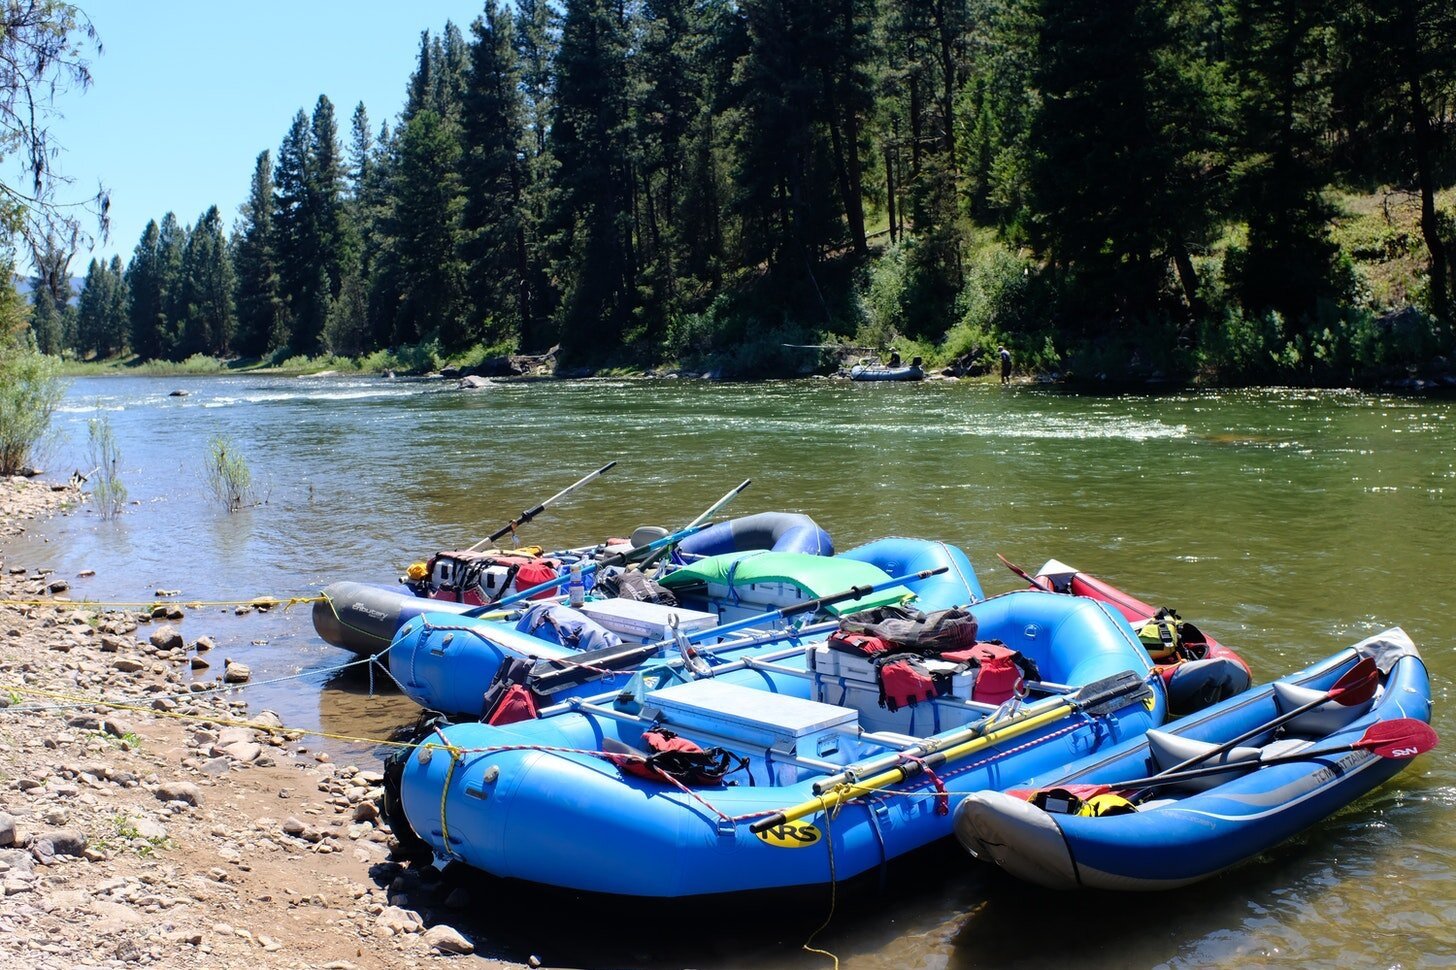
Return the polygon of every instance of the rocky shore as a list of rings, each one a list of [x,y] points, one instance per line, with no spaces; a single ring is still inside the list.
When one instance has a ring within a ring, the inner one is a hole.
[[[449,924],[472,905],[464,889],[447,894],[437,881],[395,860],[395,842],[380,817],[381,775],[313,753],[308,737],[283,730],[276,714],[249,711],[231,689],[248,681],[249,671],[215,658],[210,639],[184,622],[178,605],[147,612],[92,612],[66,600],[75,577],[59,576],[0,559],[0,903],[0,967],[66,970],[83,967],[333,968],[337,970],[414,966],[509,967],[473,954],[473,943]],[[0,479],[0,541],[81,500],[73,489],[18,479]]]

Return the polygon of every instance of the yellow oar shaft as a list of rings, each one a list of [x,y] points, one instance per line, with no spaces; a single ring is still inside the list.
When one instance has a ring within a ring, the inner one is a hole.
[[[807,801],[784,811],[782,822],[792,822],[823,810],[830,810],[852,799],[887,787],[903,780],[915,769],[915,762],[909,762],[868,778],[834,789],[811,801]],[[1066,703],[1034,715],[1010,722],[985,734],[945,749],[926,758],[938,764],[956,760],[1000,742],[1049,724],[1070,714],[1077,708],[1073,705]]]

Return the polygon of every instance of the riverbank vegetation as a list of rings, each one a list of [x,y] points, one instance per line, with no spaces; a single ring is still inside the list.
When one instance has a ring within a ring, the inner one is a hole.
[[[734,376],[776,376],[816,369],[861,347],[921,355],[934,365],[973,363],[1007,343],[1021,367],[1096,379],[1199,379],[1212,382],[1366,383],[1440,367],[1453,342],[1452,288],[1456,283],[1456,9],[1445,3],[1142,0],[1108,5],[1055,0],[646,0],[638,5],[595,0],[489,2],[474,25],[423,35],[402,113],[376,126],[361,103],[343,122],[327,96],[293,118],[276,150],[258,154],[247,199],[229,233],[216,206],[188,225],[170,212],[147,226],[129,261],[92,262],[76,308],[50,287],[37,287],[32,324],[42,348],[84,359],[163,360],[208,370],[233,357],[285,366],[414,370],[511,350],[538,352],[559,344],[559,372],[676,365]]]

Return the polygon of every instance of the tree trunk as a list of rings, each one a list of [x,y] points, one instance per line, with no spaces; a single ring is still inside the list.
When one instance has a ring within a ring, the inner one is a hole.
[[[856,154],[852,148],[846,153],[845,138],[841,132],[838,106],[831,77],[827,69],[822,74],[836,174],[845,215],[855,252],[863,258],[868,252],[865,233],[862,201],[856,189],[856,180],[851,176],[849,154]]]
[[[1431,303],[1434,314],[1444,322],[1451,322],[1446,274],[1447,262],[1435,206],[1435,180],[1433,171],[1435,140],[1421,84],[1419,65],[1420,39],[1414,0],[1400,4],[1402,24],[1401,58],[1408,106],[1413,126],[1413,149],[1421,201],[1421,230],[1428,249]]]
[[[1199,280],[1188,250],[1181,241],[1177,241],[1172,248],[1172,255],[1180,282],[1193,320],[1201,319],[1204,313],[1204,308],[1198,293]]]
[[[890,238],[892,246],[898,241],[897,228],[896,197],[896,190],[894,174],[894,151],[891,145],[887,143],[884,148],[886,183],[887,211]]]

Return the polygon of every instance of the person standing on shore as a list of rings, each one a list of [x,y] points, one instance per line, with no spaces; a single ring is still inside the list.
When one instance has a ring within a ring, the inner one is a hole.
[[[1001,365],[1001,384],[1008,384],[1010,380],[1012,365],[1011,353],[1002,345],[999,349],[999,354]]]

